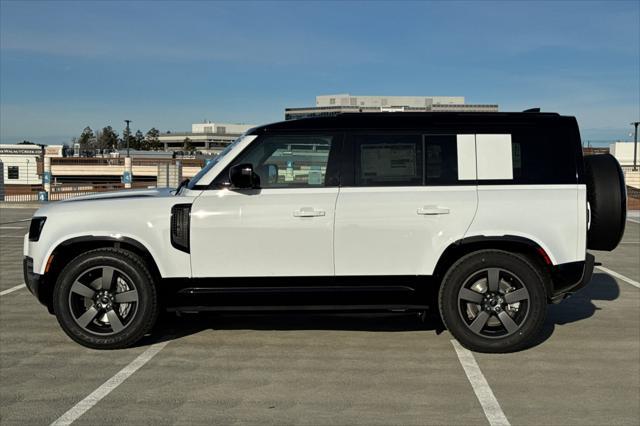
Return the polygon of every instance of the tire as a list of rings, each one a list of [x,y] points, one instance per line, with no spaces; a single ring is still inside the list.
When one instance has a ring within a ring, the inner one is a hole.
[[[587,188],[587,197],[590,207],[590,225],[587,235],[587,245],[588,249],[611,251],[617,246],[623,236],[626,220],[626,187],[622,170],[617,160],[610,154],[584,156],[585,170],[585,176]]]
[[[84,346],[96,349],[117,349],[131,346],[151,330],[157,319],[159,310],[158,299],[152,276],[143,260],[138,256],[126,250],[111,248],[102,248],[90,251],[75,258],[60,273],[54,290],[53,301],[54,312],[61,327],[70,338]]]
[[[465,347],[476,352],[503,353],[521,350],[532,344],[540,333],[545,320],[547,308],[547,300],[543,276],[525,257],[500,250],[483,250],[466,255],[457,261],[446,273],[440,288],[439,297],[440,314],[445,325],[452,335]]]

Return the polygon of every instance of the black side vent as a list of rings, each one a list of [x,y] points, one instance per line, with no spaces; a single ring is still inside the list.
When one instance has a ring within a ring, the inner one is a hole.
[[[173,247],[186,253],[190,253],[190,216],[191,204],[177,204],[172,207],[171,214],[171,243]]]
[[[34,242],[39,240],[42,230],[46,220],[46,217],[33,217],[30,224],[29,233],[29,240]]]

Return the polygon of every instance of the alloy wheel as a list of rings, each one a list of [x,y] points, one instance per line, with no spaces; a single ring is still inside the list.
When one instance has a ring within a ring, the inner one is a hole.
[[[136,314],[139,303],[139,296],[135,284],[131,278],[120,269],[109,266],[101,266],[89,269],[80,275],[71,286],[68,297],[69,308],[75,322],[84,330],[93,334],[106,335],[116,334],[124,330],[132,321]]]
[[[499,268],[487,268],[474,273],[466,279],[458,293],[458,307],[460,315],[469,330],[480,336],[488,338],[502,338],[515,334],[521,327],[527,318],[531,304],[529,292],[521,280],[512,272]]]

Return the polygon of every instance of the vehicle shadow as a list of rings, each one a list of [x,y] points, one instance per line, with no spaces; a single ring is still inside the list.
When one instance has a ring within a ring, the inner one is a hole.
[[[542,331],[538,338],[528,347],[533,347],[538,345],[549,339],[555,330],[556,326],[560,326],[588,319],[596,314],[602,308],[596,307],[595,301],[612,301],[617,299],[620,294],[620,290],[619,285],[615,279],[606,273],[595,272],[589,284],[583,289],[571,297],[556,305],[550,305],[546,321]]]
[[[330,313],[304,312],[260,313],[204,313],[176,315],[168,313],[163,316],[152,333],[138,342],[137,346],[145,346],[166,341],[175,340],[207,330],[323,330],[385,332],[430,331],[440,334],[445,328],[437,312],[428,312],[423,318],[415,313]],[[595,273],[590,283],[577,294],[557,305],[549,305],[547,318],[541,333],[527,348],[535,347],[549,339],[557,327],[587,319],[595,315],[599,309],[594,302],[600,300],[612,301],[619,297],[620,289],[615,279],[607,274]]]
[[[285,331],[304,330],[325,330],[381,332],[432,331],[439,334],[446,329],[437,315],[427,314],[422,318],[417,312],[397,313],[346,313],[324,312],[306,312],[250,313],[211,313],[203,312],[196,314],[183,314],[179,316],[168,314],[164,316],[152,333],[141,340],[136,346],[145,346],[166,341],[179,339],[206,330],[281,330]]]

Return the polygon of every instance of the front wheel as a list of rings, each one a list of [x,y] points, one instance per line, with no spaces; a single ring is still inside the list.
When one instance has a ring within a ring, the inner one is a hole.
[[[498,250],[483,250],[463,257],[452,266],[445,276],[440,290],[439,299],[440,310],[443,321],[451,333],[463,346],[478,352],[510,352],[522,349],[531,343],[540,332],[546,316],[546,294],[542,275],[525,257]]]
[[[59,323],[70,338],[84,346],[97,349],[113,349],[131,346],[151,330],[157,318],[159,310],[155,288],[150,272],[140,257],[126,250],[111,248],[104,248],[90,251],[75,258],[64,268],[59,277],[54,292],[54,310]]]

